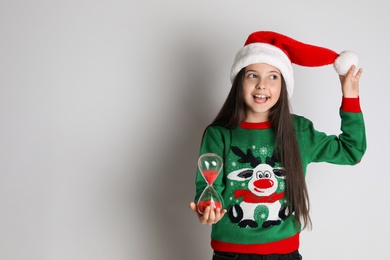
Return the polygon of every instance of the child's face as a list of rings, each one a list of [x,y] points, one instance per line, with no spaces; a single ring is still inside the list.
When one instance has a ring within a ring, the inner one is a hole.
[[[276,103],[280,97],[282,82],[282,77],[280,71],[276,68],[270,65],[263,63],[250,64],[245,68],[245,72],[243,84],[243,95],[246,106],[246,122],[263,122],[268,120],[269,111]]]

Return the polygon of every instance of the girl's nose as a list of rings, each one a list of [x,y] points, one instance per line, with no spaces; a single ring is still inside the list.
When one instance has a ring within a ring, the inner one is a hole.
[[[265,89],[265,85],[260,81],[256,84],[256,89]]]

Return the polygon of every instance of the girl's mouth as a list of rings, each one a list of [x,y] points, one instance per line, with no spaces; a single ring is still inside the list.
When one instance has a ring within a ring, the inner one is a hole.
[[[271,98],[270,97],[266,95],[258,94],[259,95],[254,95],[253,97],[255,101],[256,102],[263,103],[267,101],[267,99]]]

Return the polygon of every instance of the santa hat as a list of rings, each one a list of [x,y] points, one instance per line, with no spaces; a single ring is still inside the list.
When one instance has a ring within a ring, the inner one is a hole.
[[[339,75],[344,75],[348,72],[349,68],[353,65],[357,66],[358,62],[358,56],[353,51],[344,51],[339,54],[329,49],[303,43],[281,34],[269,31],[260,31],[250,34],[244,46],[238,51],[231,69],[231,81],[233,82],[236,76],[241,69],[251,64],[258,63],[266,63],[279,69],[283,76],[286,83],[288,93],[291,98],[294,86],[294,81],[292,63],[302,66],[313,67],[328,65],[333,64],[334,68]]]

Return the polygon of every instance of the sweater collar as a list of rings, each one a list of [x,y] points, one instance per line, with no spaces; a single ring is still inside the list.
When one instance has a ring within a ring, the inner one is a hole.
[[[267,129],[271,128],[271,123],[270,121],[262,122],[255,122],[257,123],[249,122],[245,122],[245,121],[240,124],[240,126],[241,128],[246,129],[256,129],[260,130],[263,129]]]

